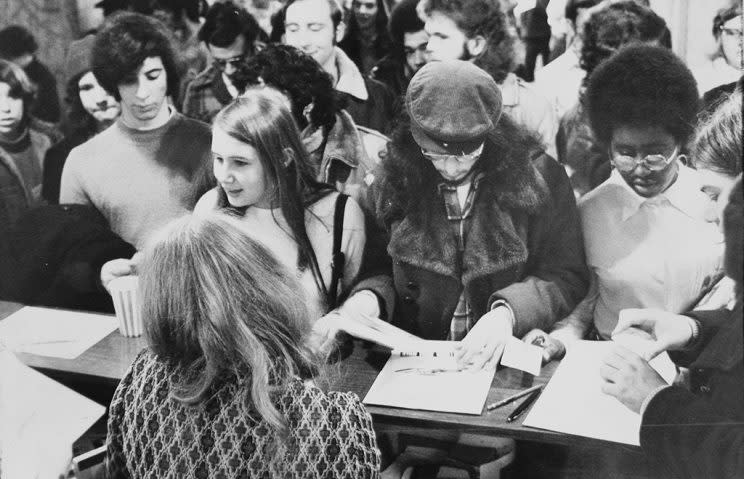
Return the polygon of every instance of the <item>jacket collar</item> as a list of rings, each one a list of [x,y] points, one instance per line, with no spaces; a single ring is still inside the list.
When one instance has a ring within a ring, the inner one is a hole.
[[[303,142],[312,156],[322,155],[320,161],[320,169],[325,179],[332,161],[340,161],[352,168],[358,168],[359,160],[366,152],[356,127],[350,115],[344,110],[340,110],[336,115],[336,121],[325,137],[325,147],[321,153],[320,149],[323,145],[322,129],[310,130],[310,126],[302,132]]]
[[[348,56],[339,47],[335,47],[335,60],[338,73],[338,79],[335,88],[336,90],[350,95],[362,101],[366,101],[369,97],[364,78],[358,68]]]
[[[519,104],[519,78],[513,73],[508,73],[500,87],[502,98],[502,105],[505,107],[513,107]]]
[[[221,71],[213,66],[209,66],[213,69],[211,85],[212,91],[215,97],[222,105],[226,105],[233,101],[233,97],[230,93],[224,81],[223,76]]]
[[[528,255],[523,217],[538,211],[547,199],[547,186],[544,178],[531,163],[522,166],[512,165],[502,171],[503,177],[485,179],[480,186],[474,201],[472,219],[462,259],[462,271],[458,264],[457,241],[447,219],[443,202],[435,190],[421,203],[423,211],[410,214],[392,227],[388,251],[392,258],[460,281],[466,286],[475,279],[499,273],[509,268],[526,262]]]
[[[733,369],[737,364],[741,364],[744,360],[744,349],[742,333],[744,313],[741,302],[733,311],[729,312],[729,317],[727,321],[723,322],[720,328],[694,362],[690,367],[695,368],[715,369],[727,371]]]

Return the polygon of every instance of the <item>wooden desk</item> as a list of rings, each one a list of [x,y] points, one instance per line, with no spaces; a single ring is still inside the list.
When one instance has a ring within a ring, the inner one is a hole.
[[[639,448],[582,437],[524,427],[522,421],[527,413],[513,423],[506,423],[506,416],[515,408],[514,404],[476,416],[372,406],[367,406],[377,425],[398,428],[420,428],[453,429],[509,437],[521,440],[594,448],[624,449],[638,452]],[[117,329],[77,358],[72,360],[21,353],[19,357],[23,362],[56,378],[65,377],[75,380],[93,382],[113,388],[117,384],[137,355],[146,345],[144,338],[128,338],[121,336]],[[353,354],[328,369],[333,389],[355,392],[361,399],[365,396],[388,357],[388,352],[361,342],[355,342]],[[543,368],[542,374],[537,377],[511,369],[501,369],[496,374],[486,403],[497,401],[534,384],[545,384],[558,366],[556,361]],[[21,304],[0,301],[0,321],[20,308]]]

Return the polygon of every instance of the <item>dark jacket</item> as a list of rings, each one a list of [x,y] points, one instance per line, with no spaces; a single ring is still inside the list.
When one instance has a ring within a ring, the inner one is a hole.
[[[743,317],[742,302],[732,311],[724,310],[688,313],[701,322],[701,336],[698,349],[684,354],[671,354],[676,363],[690,367],[691,391],[675,386],[664,389],[652,398],[644,412],[641,429],[641,446],[648,456],[672,478],[744,478],[744,374]]]
[[[585,262],[582,236],[574,196],[563,168],[549,156],[537,150],[529,161],[500,157],[498,172],[479,186],[460,271],[458,265],[455,238],[447,219],[442,199],[433,188],[420,203],[422,210],[411,213],[387,227],[387,233],[368,233],[368,254],[357,290],[370,289],[384,302],[383,315],[404,329],[426,339],[446,339],[453,314],[463,287],[467,288],[476,321],[485,313],[495,299],[505,299],[514,311],[516,319],[514,335],[519,337],[533,328],[548,328],[557,320],[569,313],[587,291],[588,272]],[[483,155],[490,154],[487,142]],[[375,198],[376,205],[385,198]]]
[[[36,86],[37,90],[30,111],[32,116],[49,123],[59,123],[61,114],[60,107],[60,103],[55,76],[47,67],[35,58],[24,70],[29,78]]]
[[[103,216],[94,207],[83,205],[55,205],[32,209],[0,238],[0,298],[27,304],[66,308],[113,312],[113,305],[109,294],[101,287],[99,278],[101,266],[110,259],[129,258],[135,253],[135,249],[112,232]]]
[[[369,76],[373,79],[385,84],[397,99],[404,95],[410,80],[405,73],[406,69],[405,60],[394,54],[389,54],[380,60],[372,69]]]
[[[392,92],[381,82],[365,77],[364,84],[368,93],[368,97],[365,101],[344,92],[339,92],[339,96],[341,100],[341,107],[349,113],[357,125],[369,128],[384,134],[388,134],[392,128],[393,120],[396,116],[396,100]]]
[[[49,204],[58,204],[62,171],[67,158],[71,150],[88,140],[88,139],[94,135],[81,132],[76,132],[66,137],[51,147],[46,153],[44,160],[43,168],[42,197]]]

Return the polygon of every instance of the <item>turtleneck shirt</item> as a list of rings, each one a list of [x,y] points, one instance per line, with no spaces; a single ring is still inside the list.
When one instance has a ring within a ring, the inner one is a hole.
[[[126,241],[141,249],[149,236],[164,224],[191,211],[204,190],[205,180],[211,170],[211,134],[208,125],[174,112],[164,125],[150,130],[139,130],[128,127],[120,118],[110,127],[71,151],[63,169],[60,191],[60,203],[93,204],[107,219],[112,230]]]

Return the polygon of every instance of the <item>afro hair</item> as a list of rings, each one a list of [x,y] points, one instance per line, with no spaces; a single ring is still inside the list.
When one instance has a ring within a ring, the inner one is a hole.
[[[661,127],[682,144],[686,144],[694,131],[699,105],[699,99],[696,81],[685,63],[667,48],[648,45],[629,45],[598,66],[589,79],[585,97],[591,126],[598,141],[604,145],[609,145],[615,128],[625,125]]]

